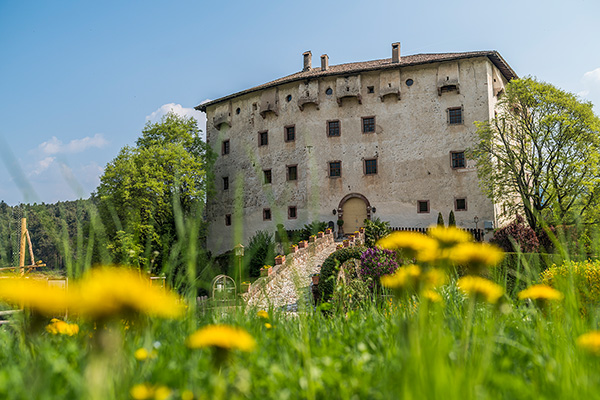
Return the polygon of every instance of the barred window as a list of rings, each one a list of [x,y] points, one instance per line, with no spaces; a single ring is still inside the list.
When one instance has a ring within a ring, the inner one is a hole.
[[[462,109],[461,107],[456,107],[454,108],[450,108],[447,110],[448,114],[448,123],[451,124],[463,124]]]
[[[285,142],[290,142],[295,141],[295,126],[293,125],[289,126],[286,126],[284,129],[285,137],[284,135]]]
[[[259,146],[264,146],[268,145],[268,131],[262,131],[264,132],[259,132]]]
[[[420,200],[422,201],[418,201],[418,207],[417,212],[420,213],[428,213],[430,212],[429,207],[429,201],[427,200]]]
[[[262,181],[266,184],[271,184],[272,182],[272,174],[271,169],[267,169],[269,170],[263,170],[263,174],[264,180]]]
[[[362,120],[362,132],[365,133],[371,133],[375,132],[375,117],[363,117]]]
[[[377,159],[365,159],[364,162],[364,171],[365,175],[372,175],[377,174]]]
[[[341,161],[332,161],[334,162],[329,162],[329,177],[341,177]]]
[[[230,153],[230,141],[228,140],[224,140],[222,143],[222,155],[225,155]]]
[[[336,137],[341,135],[340,122],[339,120],[334,120],[332,121],[328,121],[327,124],[327,136],[330,137]]]
[[[454,152],[451,152],[451,165],[453,169],[465,168],[466,167],[466,163],[464,151],[458,151]]]
[[[296,181],[298,176],[297,165],[289,165],[291,166],[287,166],[287,180],[290,181]]]
[[[467,209],[467,203],[466,198],[456,198],[455,201],[455,211],[466,211]]]

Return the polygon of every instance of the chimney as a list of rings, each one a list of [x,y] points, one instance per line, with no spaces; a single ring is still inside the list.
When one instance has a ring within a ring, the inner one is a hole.
[[[328,70],[329,64],[328,54],[323,54],[321,57],[321,70],[324,71]]]
[[[311,51],[308,51],[303,53],[303,57],[304,63],[303,71],[308,71],[311,69],[312,59],[312,55]]]
[[[400,61],[400,42],[397,42],[392,44],[392,63],[399,63]]]

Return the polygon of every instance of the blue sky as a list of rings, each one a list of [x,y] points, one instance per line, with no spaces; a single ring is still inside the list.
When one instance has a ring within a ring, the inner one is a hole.
[[[400,41],[402,54],[487,50],[497,50],[520,76],[532,75],[592,101],[600,113],[600,23],[600,2],[593,0],[529,0],[493,2],[473,1],[311,1],[294,2],[272,1],[253,2],[247,1],[16,1],[0,0],[0,199],[12,205],[22,202],[54,202],[88,197],[97,186],[103,169],[125,145],[133,145],[147,121],[156,121],[169,110],[196,117],[204,125],[204,115],[191,109],[206,99],[215,99],[301,70],[303,52],[311,49],[315,66],[321,54],[327,53],[332,64],[391,57],[390,43]]]

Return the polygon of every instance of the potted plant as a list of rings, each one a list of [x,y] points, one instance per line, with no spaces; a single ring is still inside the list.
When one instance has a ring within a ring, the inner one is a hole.
[[[265,265],[261,268],[260,273],[261,277],[269,276],[272,272],[272,266],[268,265]],[[280,257],[279,255],[278,257]],[[277,261],[277,258],[276,259]]]
[[[365,229],[366,228],[363,227],[359,228],[359,232],[362,233],[366,232],[365,231]]]
[[[320,274],[318,273],[314,273],[316,274],[311,275],[313,285],[317,285],[319,284],[319,280]]]
[[[298,246],[300,249],[305,248],[308,246],[308,242],[305,240],[298,242]]]
[[[340,227],[342,227],[344,223],[344,220],[342,219],[338,219],[337,221],[337,225]]]
[[[311,235],[309,238],[309,242],[312,243],[314,243],[316,240],[317,236],[315,235]]]
[[[248,292],[251,285],[251,283],[247,281],[241,283],[241,292],[244,293]]]
[[[337,243],[336,250],[342,249],[344,247],[343,244],[338,244]]]
[[[358,230],[354,232],[354,236],[357,237],[358,237],[361,232]]]
[[[351,243],[353,243],[355,239],[355,236],[353,234],[349,234],[351,235],[348,235],[348,241]]]
[[[317,238],[323,238],[324,234],[324,233],[323,231],[319,231],[317,234]]]
[[[327,228],[325,231],[325,235],[326,234],[328,235],[332,233],[332,229],[331,228]]]
[[[343,247],[349,247],[350,243],[348,239],[345,239],[343,242]]]
[[[298,250],[298,245],[294,244],[292,246],[291,244],[290,251],[292,253],[296,253]]]
[[[276,265],[280,265],[284,263],[282,262],[285,262],[285,256],[283,255],[279,255],[275,257],[275,261]]]

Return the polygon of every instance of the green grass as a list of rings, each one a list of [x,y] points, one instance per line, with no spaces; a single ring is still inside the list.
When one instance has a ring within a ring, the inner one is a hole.
[[[561,307],[545,313],[524,303],[509,300],[501,307],[471,303],[451,285],[444,289],[444,305],[431,304],[413,308],[394,302],[391,307],[386,304],[365,303],[353,310],[325,313],[310,311],[293,316],[271,311],[272,329],[267,329],[254,310],[241,308],[211,309],[203,313],[192,311],[183,319],[178,321],[140,320],[126,327],[120,321],[111,326],[110,337],[116,338],[112,346],[101,347],[97,338],[106,332],[82,322],[79,336],[52,336],[45,332],[23,331],[18,323],[8,328],[0,328],[0,398],[11,399],[91,398],[95,388],[92,377],[101,382],[102,399],[129,399],[131,386],[145,382],[170,387],[172,399],[179,398],[184,390],[191,390],[197,398],[224,399],[509,399],[600,398],[599,360],[578,350],[574,342],[581,333],[597,328],[598,311],[583,320],[575,308]],[[213,364],[211,350],[190,350],[185,345],[185,338],[199,327],[213,323],[223,323],[245,328],[257,341],[257,349],[250,353],[232,352],[227,363],[218,370]],[[134,353],[139,347],[156,348],[158,357],[145,361],[135,361]]]

